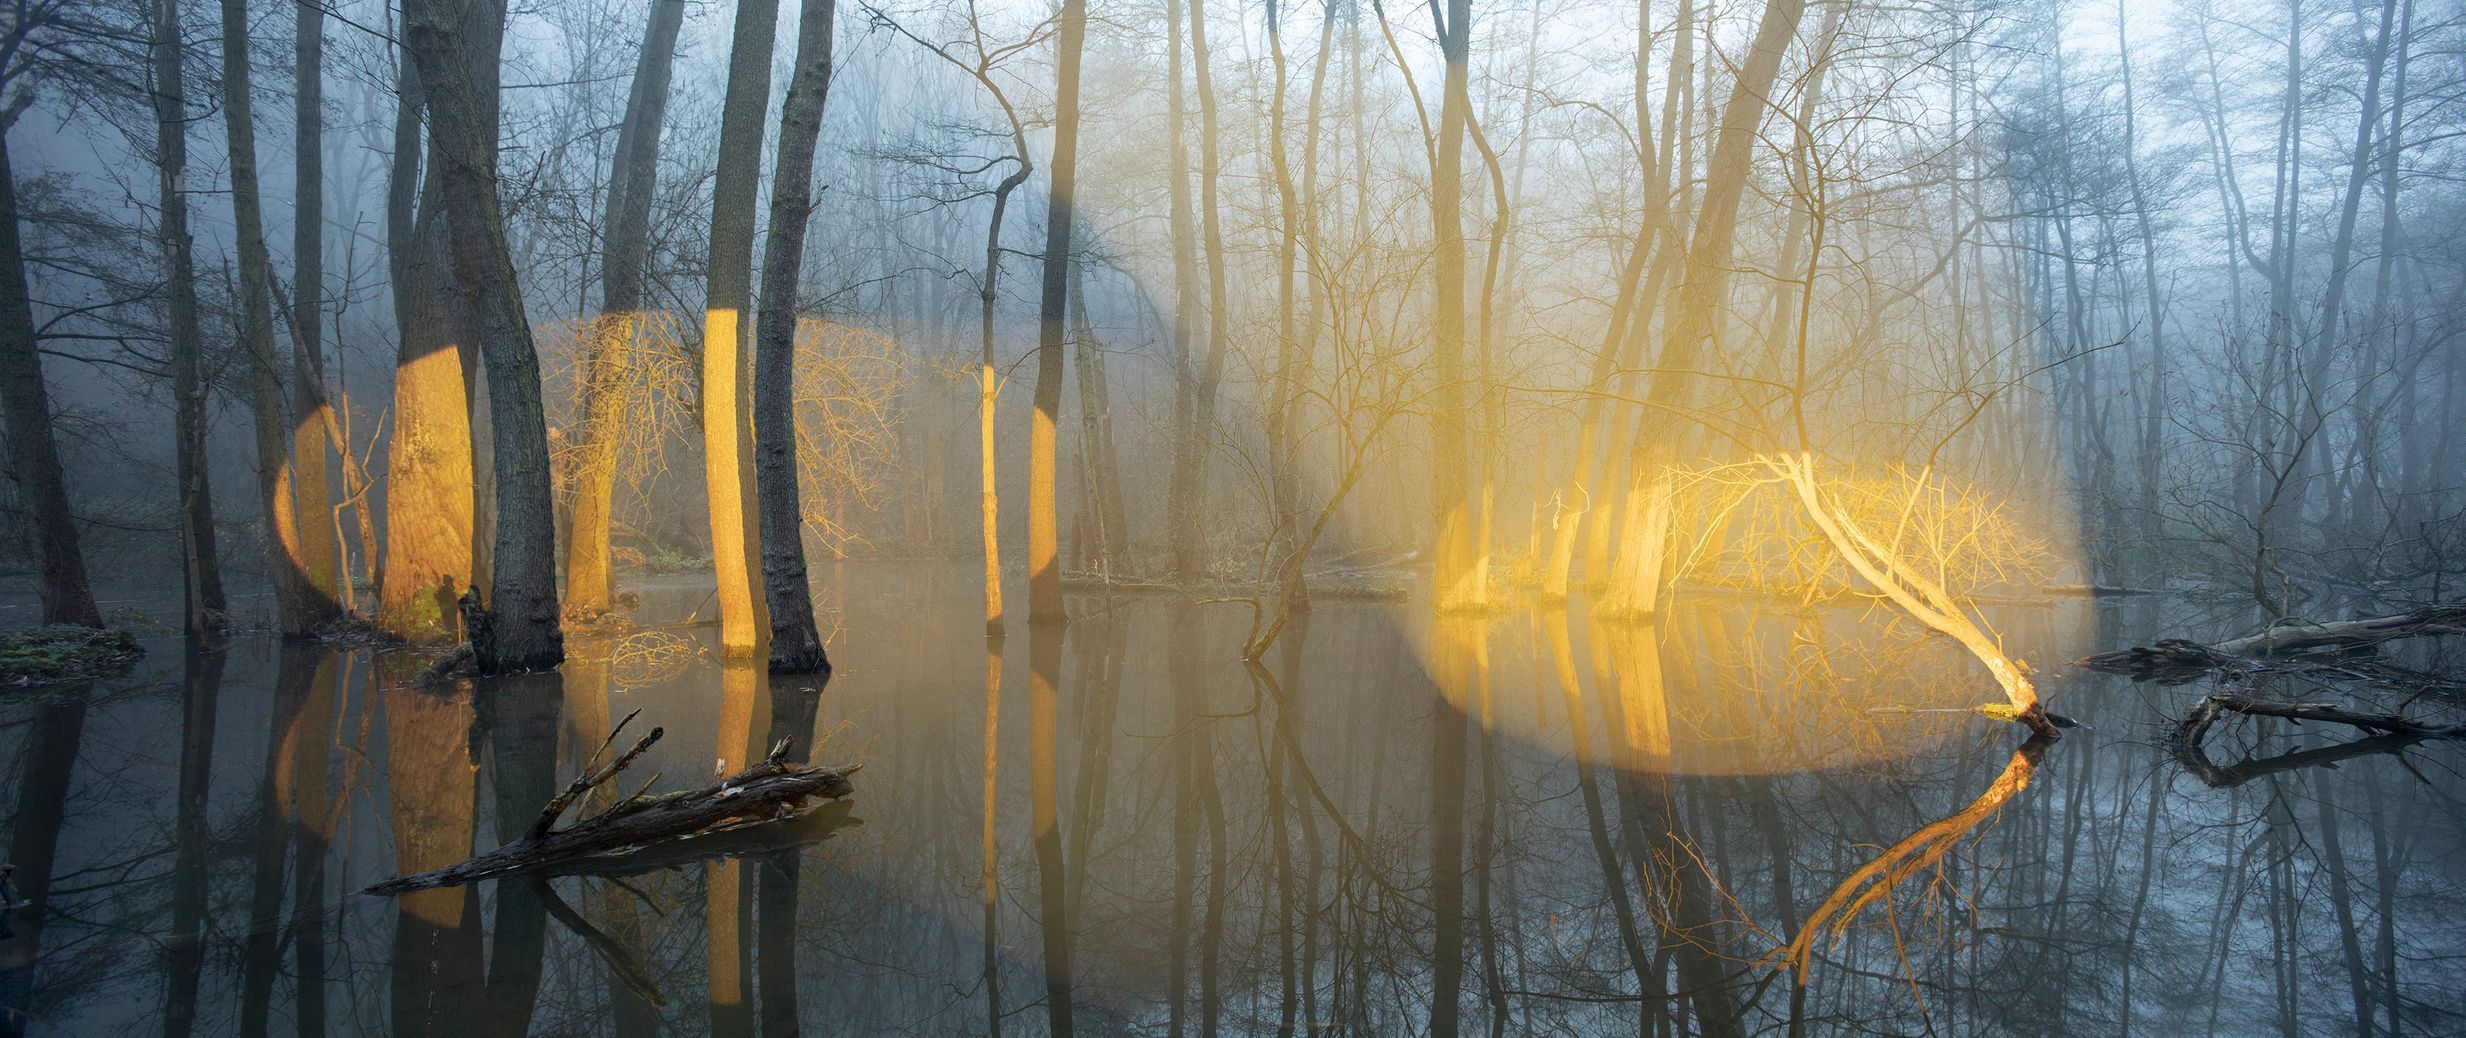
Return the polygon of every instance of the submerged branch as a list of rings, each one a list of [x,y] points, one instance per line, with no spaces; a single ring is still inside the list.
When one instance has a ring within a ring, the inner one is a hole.
[[[545,807],[540,820],[523,839],[448,867],[391,879],[368,888],[369,893],[392,895],[518,874],[547,875],[626,870],[656,856],[654,845],[749,830],[781,830],[781,824],[808,816],[816,798],[838,800],[854,792],[848,778],[857,768],[814,768],[786,761],[788,742],[778,743],[763,761],[700,789],[654,796],[637,793],[564,829],[553,829],[556,818],[584,792],[610,780],[658,739],[663,732],[657,728],[607,767],[586,771]],[[697,846],[719,855],[744,849]]]
[[[2166,685],[2181,685],[2212,671],[2307,654],[2354,650],[2404,638],[2466,633],[2466,602],[2452,602],[2396,614],[2340,621],[2278,625],[2258,634],[2209,645],[2181,639],[2165,639],[2150,644],[2097,654],[2075,661],[2076,666]]]

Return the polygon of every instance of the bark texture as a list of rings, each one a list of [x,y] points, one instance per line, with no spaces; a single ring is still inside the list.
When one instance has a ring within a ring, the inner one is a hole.
[[[313,558],[301,540],[299,516],[294,503],[296,474],[290,455],[290,432],[283,391],[283,365],[275,344],[271,262],[266,249],[255,150],[249,50],[248,4],[243,0],[224,0],[221,6],[222,96],[238,263],[239,335],[244,350],[253,418],[259,497],[267,528],[268,571],[274,587],[278,626],[287,635],[305,634],[339,615],[330,561]]]
[[[454,275],[469,305],[489,378],[497,528],[488,587],[493,636],[485,647],[473,642],[481,672],[504,673],[553,668],[564,659],[555,577],[554,520],[538,362],[506,238],[496,170],[496,68],[504,24],[505,8],[494,0],[410,0],[404,13],[408,48],[426,86],[441,189],[454,203],[444,208]]]
[[[421,643],[448,643],[459,637],[455,598],[471,582],[474,562],[474,481],[468,369],[463,349],[448,334],[446,267],[437,192],[421,184],[425,90],[416,64],[405,59],[401,71],[387,199],[388,255],[398,332],[387,480],[385,561],[380,571],[379,623],[398,637]]]
[[[1085,0],[1065,0],[1059,16],[1057,112],[1039,320],[1039,341],[1030,433],[1029,518],[1030,624],[1065,623],[1058,542],[1057,478],[1057,425],[1064,373],[1065,328],[1079,130],[1081,61],[1086,32],[1087,12]]]
[[[714,182],[708,258],[700,414],[705,448],[705,478],[723,651],[731,659],[757,656],[767,623],[767,601],[753,592],[759,577],[758,532],[749,502],[756,500],[750,464],[752,451],[746,343],[749,339],[755,202],[777,17],[777,0],[757,0],[737,6]]]
[[[830,663],[816,628],[803,541],[794,404],[796,300],[814,193],[811,182],[819,129],[826,105],[831,76],[835,0],[803,0],[794,70],[782,108],[781,130],[763,264],[757,342],[754,418],[761,535],[761,563],[770,624],[770,670],[779,673],[828,672]]]
[[[685,5],[683,0],[653,0],[617,143],[605,213],[601,259],[602,313],[591,342],[584,390],[582,427],[576,435],[576,494],[566,552],[566,601],[569,611],[588,616],[608,610],[614,595],[610,542],[615,469],[614,442],[619,424],[629,418],[613,394],[626,366],[634,362],[648,254],[648,227],[660,149],[660,132]]]

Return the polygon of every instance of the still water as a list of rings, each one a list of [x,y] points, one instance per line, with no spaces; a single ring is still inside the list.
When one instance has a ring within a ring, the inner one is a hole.
[[[2199,694],[2073,672],[2060,663],[2092,647],[2228,632],[2237,619],[2160,599],[1999,604],[1987,615],[2078,728],[2051,746],[1960,709],[1996,696],[1975,663],[1864,605],[1688,599],[1655,625],[1593,625],[1578,609],[1429,625],[1411,604],[1327,601],[1246,666],[1247,604],[1076,594],[1066,630],[1021,632],[988,651],[969,567],[881,563],[822,568],[816,585],[837,673],[826,683],[717,664],[704,586],[654,583],[631,633],[573,638],[562,674],[432,689],[413,684],[427,657],[407,649],[287,647],[259,637],[195,658],[164,639],[130,676],[0,697],[13,909],[0,953],[6,1033],[51,1034],[1698,1034],[2454,1034],[2466,1029],[2465,792],[2457,744],[2429,743],[2313,767],[2350,735],[2244,721],[2212,736],[2205,770],[2172,756],[2161,723]],[[700,785],[788,740],[797,759],[861,766],[854,796],[802,828],[808,843],[655,864],[627,875],[496,882],[385,899],[356,892],[386,877],[450,863],[519,836],[621,718],[665,735],[617,784],[657,791]]]

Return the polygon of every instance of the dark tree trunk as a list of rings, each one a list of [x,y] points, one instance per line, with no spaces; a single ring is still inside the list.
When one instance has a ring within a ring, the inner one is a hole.
[[[227,601],[220,577],[206,449],[207,416],[202,334],[185,185],[187,105],[184,84],[181,27],[176,0],[157,0],[154,13],[153,58],[153,98],[158,129],[157,152],[161,214],[158,236],[165,252],[169,353],[174,399],[175,478],[179,484],[177,506],[183,558],[184,628],[191,638],[207,642],[227,627]]]
[[[455,201],[445,211],[453,270],[470,305],[489,379],[496,492],[496,532],[489,592],[493,637],[473,645],[482,672],[501,673],[553,668],[564,659],[554,566],[554,523],[537,358],[511,260],[497,188],[496,151],[496,64],[502,40],[504,8],[493,0],[409,0],[405,13],[407,48],[426,85],[442,193]]]
[[[341,538],[332,496],[328,448],[349,449],[328,433],[335,421],[323,389],[322,118],[322,5],[304,2],[296,6],[294,64],[295,78],[293,272],[288,319],[293,342],[290,370],[292,497],[297,518],[301,562],[309,585],[330,601],[334,615],[343,613],[349,575],[342,561]]]
[[[1030,625],[1065,623],[1058,543],[1056,436],[1064,370],[1065,325],[1080,115],[1079,90],[1087,17],[1085,0],[1065,0],[1059,18],[1056,124],[1039,320],[1039,345],[1030,436],[1029,537]]]
[[[797,289],[813,201],[812,168],[831,77],[835,0],[803,0],[794,70],[783,106],[759,304],[754,413],[763,579],[771,632],[770,670],[779,673],[828,672],[828,658],[816,629],[803,541],[794,415],[795,346]]]
[[[1445,67],[1440,121],[1432,174],[1432,199],[1436,314],[1433,332],[1434,385],[1431,426],[1432,487],[1437,536],[1434,557],[1434,604],[1442,611],[1479,606],[1486,598],[1486,590],[1471,583],[1476,575],[1468,490],[1466,416],[1463,387],[1465,343],[1465,264],[1461,209],[1463,140],[1468,111],[1470,0],[1449,0],[1445,22],[1438,26]]]
[[[19,212],[5,133],[22,106],[0,114],[0,411],[4,411],[9,443],[7,457],[35,543],[44,622],[100,627],[102,622],[91,592],[54,437],[34,324],[17,218]]]
[[[271,292],[272,268],[266,248],[255,155],[249,59],[248,4],[243,0],[223,0],[221,13],[223,96],[239,274],[240,335],[248,367],[260,501],[267,524],[268,568],[274,588],[279,624],[285,635],[305,634],[339,614],[331,583],[319,583],[333,571],[308,555],[300,536],[300,518],[293,501],[297,474],[290,474],[289,433],[282,381],[283,366],[276,350]]]
[[[1201,306],[1197,266],[1197,250],[1188,182],[1187,113],[1183,67],[1185,41],[1182,23],[1184,0],[1167,0],[1169,199],[1169,232],[1174,274],[1175,295],[1171,331],[1174,377],[1172,462],[1167,491],[1166,514],[1170,572],[1176,580],[1194,581],[1204,569],[1201,535],[1205,525],[1197,501],[1200,489],[1193,480],[1201,447],[1197,418],[1197,384],[1192,348],[1194,316]]]

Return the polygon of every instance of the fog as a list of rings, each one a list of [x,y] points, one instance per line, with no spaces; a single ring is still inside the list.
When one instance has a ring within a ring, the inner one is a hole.
[[[129,627],[182,673],[182,733],[212,743],[216,694],[193,664],[275,641],[379,660],[345,713],[422,683],[464,712],[476,748],[515,675],[557,671],[603,729],[612,692],[573,684],[647,654],[676,663],[645,710],[719,722],[720,759],[740,764],[771,681],[901,689],[985,738],[982,809],[983,887],[984,984],[999,989],[995,809],[1003,696],[1119,695],[1122,658],[1172,678],[1155,723],[1213,762],[1227,718],[1325,708],[1376,729],[1409,714],[1419,753],[1481,771],[1433,785],[1404,881],[1431,931],[1324,977],[1336,1028],[1449,1031],[1461,1026],[1606,1026],[1552,998],[1659,1003],[1642,1024],[1725,1034],[1810,1026],[1806,996],[1730,987],[1746,964],[1820,974],[1822,926],[1847,926],[2063,761],[2059,731],[2184,719],[2159,767],[2223,787],[2192,718],[2236,715],[2251,760],[2278,761],[2290,696],[2329,695],[2360,734],[2441,743],[2458,735],[2449,644],[2387,640],[2453,633],[2466,553],[2466,256],[2447,229],[2466,225],[2466,19],[2450,5],[2281,2],[1350,0],[805,0],[779,4],[642,0],[40,0],[1,10],[0,400],[12,493],[0,518],[0,612],[11,626]],[[1966,759],[1938,835],[1876,858],[1866,901],[1835,854],[1793,893],[1779,821],[1777,890],[1696,886],[1681,858],[1728,876],[1677,777],[1736,779],[1757,810],[1814,803],[1768,786],[1839,769],[1915,768],[1978,750],[1980,714],[2028,747]],[[1607,877],[1539,872],[1534,893],[1598,884],[1632,960],[1510,980],[1540,938],[1487,886],[1517,752],[1581,765],[1522,777],[1596,791],[1593,747],[1621,805],[1588,817]],[[2279,954],[2270,1027],[2304,1028],[2297,997],[2348,1000],[2360,1034],[2455,1025],[2397,961],[2456,948],[2391,921],[2455,899],[2447,884],[2398,898],[2378,776],[2368,786],[2383,938],[2307,976],[2304,923],[2271,915],[2268,949],[2216,936],[2212,1016],[2243,1011],[2222,982],[2230,954]],[[1155,778],[1191,797],[1266,796],[1246,817],[1371,825],[1381,795],[1289,789],[1314,752],[1240,726],[1263,792],[1191,763]],[[1219,993],[1183,985],[1184,957],[1221,950],[1178,918],[1170,995],[1121,976],[1120,1026],[1173,1030]],[[1171,833],[1181,901],[1228,877],[1221,810]],[[1070,941],[1047,902],[1033,917],[1048,1028],[1071,1028]],[[911,653],[957,660],[970,697],[981,621],[987,673],[977,718],[944,709],[948,682],[878,673]],[[819,735],[806,702],[795,756],[924,739],[905,714]],[[2066,669],[2075,656],[2138,646],[2095,667],[2209,690],[2165,701]],[[1889,1031],[1873,990],[1839,975],[1814,1004]],[[1038,875],[1087,864],[1049,840],[1056,792],[1038,772]],[[1144,603],[1175,611],[1163,638],[1089,645]],[[563,774],[601,733],[576,729],[520,760]],[[1992,981],[1947,959],[1902,969],[1971,998]],[[1277,998],[1318,1001],[1321,977],[1286,948]],[[2232,813],[2206,800],[2168,807],[2170,830]],[[1297,896],[1290,856],[1276,858],[1287,939]],[[2123,994],[2090,1016],[2128,1028],[2142,1004]],[[2269,872],[2272,914],[2298,901],[2295,876]],[[1097,667],[1062,679],[1063,630]],[[2140,810],[2117,798],[2082,808],[2113,827]],[[2273,785],[2269,840],[2299,837]],[[202,927],[204,901],[171,907],[173,929]],[[2276,869],[2247,850],[2201,867]],[[1027,633],[1027,685],[1001,678]],[[179,782],[213,773],[191,745]]]

